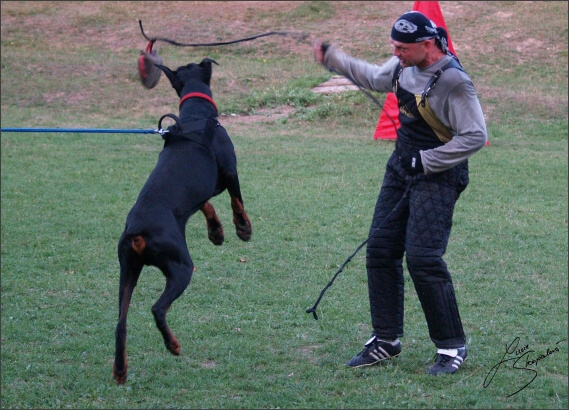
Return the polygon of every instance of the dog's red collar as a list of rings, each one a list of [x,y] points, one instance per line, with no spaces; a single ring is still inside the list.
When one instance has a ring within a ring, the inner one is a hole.
[[[216,104],[213,99],[209,96],[203,93],[195,92],[194,92],[187,94],[181,98],[179,105],[180,108],[182,104],[182,103],[187,100],[187,99],[196,97],[205,99],[206,100],[213,104],[214,108],[215,106],[216,111],[218,111]]]

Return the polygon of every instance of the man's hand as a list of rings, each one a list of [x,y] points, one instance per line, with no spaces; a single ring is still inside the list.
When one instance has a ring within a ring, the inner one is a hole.
[[[402,166],[407,172],[409,175],[413,176],[419,174],[423,174],[424,170],[421,159],[421,156],[419,152],[405,152],[398,158]]]
[[[315,61],[323,65],[325,52],[329,45],[328,43],[323,43],[319,40],[316,40],[313,44],[313,50]]]

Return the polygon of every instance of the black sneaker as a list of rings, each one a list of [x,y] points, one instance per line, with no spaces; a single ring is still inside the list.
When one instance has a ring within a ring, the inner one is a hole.
[[[366,342],[364,349],[359,354],[355,356],[347,362],[347,366],[353,367],[355,368],[363,366],[369,366],[377,363],[383,360],[388,360],[399,355],[401,352],[401,343],[398,339],[394,345],[389,342],[379,340],[376,336],[372,336],[372,338]]]
[[[457,350],[457,354],[453,358],[453,356],[441,353],[436,353],[436,359],[435,364],[428,369],[428,373],[432,375],[437,375],[442,373],[451,374],[455,373],[467,357],[467,351],[465,347],[455,349],[448,349],[451,350]]]

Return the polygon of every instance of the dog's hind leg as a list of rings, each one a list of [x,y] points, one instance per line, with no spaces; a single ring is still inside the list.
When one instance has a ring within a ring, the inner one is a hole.
[[[130,303],[133,292],[139,278],[143,265],[141,258],[133,249],[130,240],[123,237],[119,243],[120,280],[119,293],[119,316],[115,334],[115,357],[112,374],[117,384],[122,384],[126,382],[127,376],[127,358],[126,349],[127,327],[127,316]]]
[[[161,296],[151,309],[154,316],[156,324],[162,334],[166,348],[174,355],[180,355],[180,344],[168,326],[166,319],[166,315],[171,305],[185,290],[190,282],[194,266],[186,247],[184,253],[175,259],[170,259],[159,266],[166,278],[166,283],[165,288]]]
[[[204,215],[206,219],[209,240],[215,245],[221,245],[224,241],[224,233],[222,225],[211,202],[207,201],[203,206],[201,210]]]

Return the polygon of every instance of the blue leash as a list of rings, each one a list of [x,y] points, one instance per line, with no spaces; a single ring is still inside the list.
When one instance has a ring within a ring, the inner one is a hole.
[[[84,128],[86,129],[78,128],[1,128],[1,132],[48,132],[71,133],[125,133],[148,134],[158,134],[162,135],[169,131],[167,131],[162,129],[158,130],[130,129],[94,129]]]

